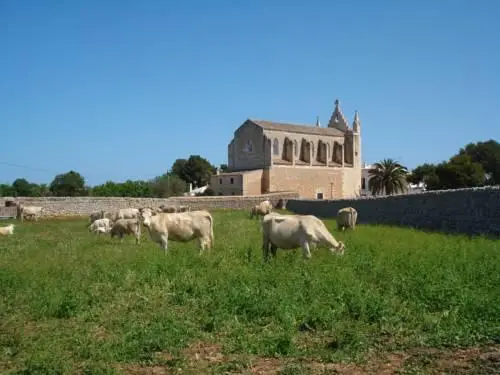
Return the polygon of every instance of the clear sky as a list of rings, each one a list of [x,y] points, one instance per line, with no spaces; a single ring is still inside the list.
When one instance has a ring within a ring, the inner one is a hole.
[[[82,174],[91,186],[108,180],[147,179],[166,172],[175,159],[199,153],[214,164],[227,163],[227,147],[235,129],[249,117],[270,120],[313,124],[319,115],[322,126],[326,126],[337,98],[350,123],[357,109],[362,122],[363,160],[369,163],[388,157],[395,158],[410,168],[425,162],[438,162],[448,158],[468,142],[500,137],[500,0],[435,0],[431,1],[367,0],[310,1],[284,0],[223,1],[37,0],[1,0],[0,5],[0,182],[11,183],[16,177],[24,177],[33,182],[50,182],[55,174],[75,170]]]

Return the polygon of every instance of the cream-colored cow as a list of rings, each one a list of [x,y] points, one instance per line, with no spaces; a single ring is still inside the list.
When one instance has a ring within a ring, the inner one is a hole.
[[[272,213],[264,216],[261,224],[262,228],[263,243],[262,243],[264,259],[267,260],[269,256],[269,249],[275,258],[277,249],[296,249],[301,247],[305,258],[311,258],[310,248],[316,248],[317,245],[328,247],[332,254],[336,253],[343,255],[345,247],[344,243],[336,240],[328,230],[322,221],[313,215],[283,215]]]
[[[0,235],[5,236],[12,235],[14,232],[15,225],[13,224],[9,224],[9,225],[1,227],[0,228]]]
[[[266,200],[261,202],[253,207],[252,207],[250,216],[251,220],[254,216],[263,216],[272,212],[273,207],[271,202],[268,200]]]
[[[348,228],[356,229],[355,228],[356,224],[358,215],[357,210],[352,207],[345,207],[347,208],[343,208],[338,211],[336,220],[338,229],[343,231]]]
[[[168,248],[168,240],[183,242],[187,242],[197,238],[199,242],[200,252],[208,248],[212,248],[214,239],[213,230],[213,219],[210,213],[204,210],[176,213],[157,213],[146,210],[141,213],[144,224],[148,230],[152,240],[157,243],[164,249],[166,255]]]
[[[21,204],[20,203],[17,207],[17,214],[18,218],[20,218],[21,222],[23,222],[25,217],[33,219],[37,221],[43,210],[43,208],[39,206],[25,206]]]

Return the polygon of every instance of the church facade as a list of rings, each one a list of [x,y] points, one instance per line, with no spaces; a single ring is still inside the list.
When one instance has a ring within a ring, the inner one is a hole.
[[[335,100],[335,107],[327,127],[321,127],[319,120],[315,124],[305,125],[282,123],[264,120],[248,119],[234,132],[234,136],[228,147],[228,172],[212,175],[211,186],[217,195],[257,195],[271,192],[286,191],[297,191],[301,198],[316,199],[330,199],[347,198],[359,196],[361,191],[361,172],[362,168],[361,155],[361,125],[359,114],[355,112],[351,127],[341,110],[339,101]]]

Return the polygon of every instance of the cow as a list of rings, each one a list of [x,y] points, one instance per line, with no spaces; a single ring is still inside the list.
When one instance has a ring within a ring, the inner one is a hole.
[[[323,222],[313,215],[283,215],[272,213],[264,216],[261,223],[262,231],[262,246],[264,259],[268,260],[270,249],[273,257],[276,257],[276,252],[278,248],[285,249],[293,249],[302,248],[304,257],[308,259],[311,257],[310,248],[316,248],[317,245],[327,246],[333,255],[336,251],[339,255],[343,255],[345,247],[344,243],[335,239],[327,229]]]
[[[160,212],[167,213],[176,213],[177,211],[177,207],[175,206],[167,206],[162,204],[159,208],[159,214]]]
[[[134,235],[136,239],[136,244],[140,244],[141,230],[141,223],[139,218],[135,218],[131,219],[119,219],[114,222],[109,232],[112,238],[117,235],[120,239],[120,242],[123,242],[123,237],[128,234]]]
[[[0,235],[5,236],[11,235],[14,233],[14,229],[15,225],[11,223],[12,224],[10,224],[6,226],[0,227]]]
[[[164,249],[166,255],[168,250],[168,240],[183,242],[187,242],[197,238],[199,243],[200,253],[204,251],[206,248],[211,249],[213,246],[214,237],[213,232],[213,219],[210,212],[203,210],[195,211],[177,213],[155,213],[145,211],[141,215],[143,219],[143,223],[148,230],[151,239]]]
[[[347,208],[343,208],[338,211],[336,220],[338,229],[343,231],[348,228],[352,228],[354,231],[356,224],[358,215],[357,210],[352,207],[345,207]]]
[[[120,219],[130,219],[139,218],[140,216],[140,210],[136,208],[125,208],[112,212],[105,212],[102,217],[108,218],[113,222],[114,222]]]
[[[251,210],[250,216],[251,220],[254,216],[263,216],[272,212],[273,207],[270,201],[269,200],[265,200],[254,206]]]
[[[111,223],[109,219],[107,218],[101,218],[95,220],[88,226],[88,230],[91,232],[96,233],[99,235],[102,233],[106,233],[110,232],[111,228]]]
[[[103,210],[99,210],[101,211],[97,211],[93,212],[89,215],[90,223],[92,223],[96,220],[104,218],[105,211]]]
[[[25,216],[34,219],[36,222],[38,218],[41,215],[43,208],[39,206],[25,206],[21,204],[20,203],[17,207],[17,217],[20,218],[21,222],[23,222]]]

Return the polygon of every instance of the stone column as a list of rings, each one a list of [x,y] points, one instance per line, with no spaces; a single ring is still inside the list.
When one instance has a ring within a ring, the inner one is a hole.
[[[325,146],[325,152],[326,162],[326,166],[328,167],[330,163],[330,143],[326,143]]]
[[[309,143],[309,154],[310,158],[309,162],[309,166],[312,166],[313,162],[313,148],[314,146],[312,141],[310,142]]]
[[[296,160],[296,156],[295,158],[296,152],[296,142],[293,140],[291,140],[292,144],[292,166],[295,166]]]
[[[342,146],[341,159],[341,166],[344,167],[345,153],[345,142]]]

